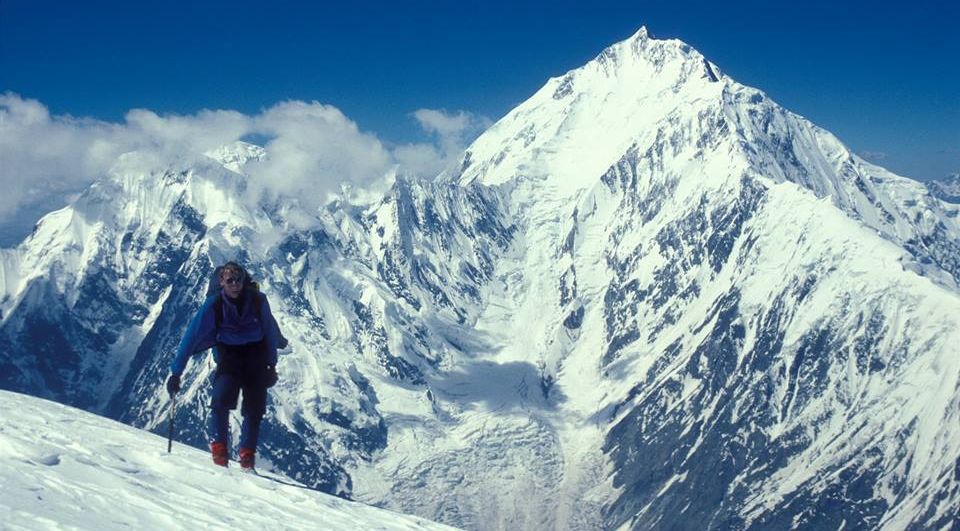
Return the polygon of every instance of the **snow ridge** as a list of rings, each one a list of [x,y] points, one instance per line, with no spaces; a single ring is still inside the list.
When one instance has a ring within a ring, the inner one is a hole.
[[[76,409],[22,395],[0,390],[0,403],[6,413],[0,423],[0,485],[0,515],[7,529],[65,528],[102,529],[174,529],[229,526],[233,529],[275,529],[370,530],[452,530],[446,526],[329,496],[309,489],[285,477],[267,472],[247,474],[234,467],[226,469],[210,467],[208,454],[179,444],[167,455],[165,439]]]

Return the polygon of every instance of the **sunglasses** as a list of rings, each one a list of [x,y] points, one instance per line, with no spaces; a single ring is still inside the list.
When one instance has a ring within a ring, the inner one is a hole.
[[[241,278],[233,277],[229,277],[224,279],[224,283],[228,285],[239,284],[243,283]]]

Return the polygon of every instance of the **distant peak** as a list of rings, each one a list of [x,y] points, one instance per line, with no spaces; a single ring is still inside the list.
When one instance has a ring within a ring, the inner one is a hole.
[[[927,187],[934,196],[944,201],[955,204],[960,204],[960,173],[955,173],[944,178],[932,180],[926,183]]]
[[[240,173],[240,169],[248,162],[252,160],[262,160],[266,155],[265,149],[257,145],[242,141],[236,141],[207,152],[204,155],[216,161],[225,167],[233,171]]]
[[[643,25],[627,40],[631,41],[644,40],[651,38],[648,31],[647,27]]]
[[[705,70],[704,76],[710,78],[713,82],[719,80],[720,76],[716,68],[710,64],[705,67],[707,62],[699,52],[687,43],[677,39],[657,39],[650,34],[648,28],[644,25],[628,38],[610,45],[597,55],[593,62],[601,64],[603,68],[608,74],[630,63],[662,64],[672,61],[690,62],[697,65],[696,69]]]

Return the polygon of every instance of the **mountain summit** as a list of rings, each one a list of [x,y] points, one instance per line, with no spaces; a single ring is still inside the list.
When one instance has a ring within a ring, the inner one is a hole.
[[[633,144],[650,140],[649,135],[656,135],[657,125],[688,113],[696,114],[714,103],[719,103],[725,89],[731,82],[725,77],[721,83],[719,70],[696,51],[679,41],[662,41],[651,39],[642,27],[635,35],[606,49],[591,62],[560,77],[550,79],[540,90],[485,132],[467,151],[460,173],[454,179],[462,183],[473,182],[495,185],[518,178],[550,178],[554,186],[568,193],[587,187]]]
[[[960,502],[960,243],[957,205],[921,185],[861,160],[829,133],[779,106],[760,91],[738,84],[680,40],[655,40],[643,29],[585,65],[553,80],[483,134],[466,152],[458,170],[431,182],[399,178],[384,196],[368,204],[332,203],[318,213],[295,212],[295,202],[261,203],[242,193],[242,155],[267,156],[253,147],[232,147],[193,167],[114,170],[69,207],[46,217],[24,244],[0,254],[3,320],[0,326],[0,386],[73,404],[152,430],[163,426],[166,397],[161,384],[174,348],[216,264],[233,257],[247,264],[261,283],[292,346],[279,363],[280,376],[264,426],[264,457],[288,475],[315,488],[470,529],[617,529],[944,528],[956,521]],[[178,440],[203,447],[209,361],[196,359],[185,372]],[[288,224],[290,215],[312,222]]]
[[[588,64],[548,81],[539,91],[484,133],[466,152],[455,182],[495,185],[521,180],[540,180],[542,191],[565,198],[589,189],[607,169],[617,164],[625,153],[634,151],[655,165],[645,171],[682,173],[706,186],[727,186],[720,181],[734,182],[745,175],[798,184],[821,198],[827,198],[845,213],[909,250],[919,264],[936,263],[930,275],[939,278],[938,269],[949,273],[953,287],[960,278],[960,227],[953,207],[935,200],[921,183],[891,173],[856,156],[830,133],[779,106],[762,92],[732,80],[690,46],[678,40],[655,40],[642,27],[633,37],[609,47]]]

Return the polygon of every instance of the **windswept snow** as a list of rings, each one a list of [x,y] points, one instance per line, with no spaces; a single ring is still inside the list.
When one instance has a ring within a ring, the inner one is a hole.
[[[106,531],[116,529],[162,530],[167,529],[302,529],[339,531],[404,530],[450,530],[455,528],[334,497],[309,489],[285,477],[268,473],[265,477],[242,472],[237,465],[225,470],[212,464],[206,453],[177,443],[168,455],[164,438],[77,409],[15,393],[0,391],[0,492],[0,528],[13,530],[74,529]]]

